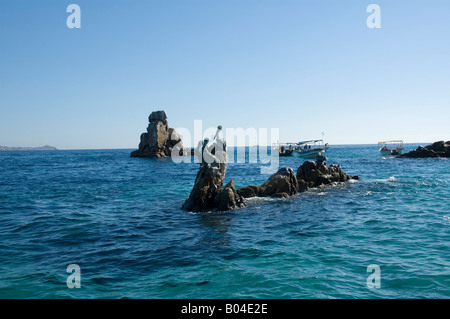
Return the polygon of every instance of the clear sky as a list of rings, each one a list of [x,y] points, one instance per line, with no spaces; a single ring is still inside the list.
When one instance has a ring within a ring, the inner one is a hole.
[[[202,120],[205,127],[279,128],[281,141],[294,141],[321,137],[322,131],[330,144],[374,143],[386,139],[402,139],[406,142],[430,142],[450,138],[450,1],[312,0],[144,0],[34,0],[0,0],[0,146],[38,146],[49,144],[61,149],[118,148],[137,148],[140,134],[146,130],[148,114],[155,110],[166,109],[170,126],[193,129],[194,120]],[[68,29],[66,7],[73,2],[81,7],[81,29]],[[381,29],[368,29],[366,7],[373,2],[381,7]]]

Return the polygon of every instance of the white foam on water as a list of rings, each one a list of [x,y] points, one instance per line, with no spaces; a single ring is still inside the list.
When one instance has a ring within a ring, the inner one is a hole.
[[[376,179],[373,181],[380,182],[394,182],[398,181],[397,178],[396,178],[393,176],[390,177],[385,179]]]
[[[270,202],[277,201],[284,198],[268,197],[249,197],[251,198],[246,198],[246,199],[249,203],[256,202],[266,201]]]

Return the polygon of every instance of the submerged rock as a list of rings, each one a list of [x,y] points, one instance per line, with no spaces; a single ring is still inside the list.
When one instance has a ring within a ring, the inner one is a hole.
[[[182,156],[183,148],[181,138],[175,130],[169,127],[167,119],[167,115],[165,111],[156,111],[151,113],[148,119],[149,120],[149,124],[147,128],[147,132],[141,134],[140,138],[139,149],[132,152],[130,157],[163,157],[170,156],[173,149],[177,144],[177,150]]]
[[[247,204],[246,200],[237,193],[235,189],[234,181],[232,180],[222,189],[225,177],[227,167],[228,159],[226,148],[226,143],[222,140],[206,148],[207,140],[205,142],[201,150],[203,155],[199,170],[197,173],[194,185],[189,197],[182,206],[183,209],[194,212],[201,212],[217,210],[224,211],[230,210],[239,207],[245,207]]]
[[[445,142],[443,141],[439,141],[424,147],[420,146],[417,149],[401,155],[397,157],[404,158],[425,158],[446,157],[450,157],[450,141]]]

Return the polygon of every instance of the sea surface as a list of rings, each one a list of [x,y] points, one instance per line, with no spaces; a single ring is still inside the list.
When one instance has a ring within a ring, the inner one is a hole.
[[[380,156],[376,145],[331,146],[327,153],[328,164],[340,164],[346,173],[360,176],[362,180],[344,185],[311,190],[288,199],[250,199],[248,207],[228,212],[194,213],[181,210],[181,205],[189,196],[199,164],[195,163],[176,164],[170,159],[129,158],[130,150],[100,150],[0,152],[0,298],[450,298],[450,159],[399,159]],[[261,163],[248,162],[229,164],[225,182],[234,179],[237,187],[262,183],[270,176],[261,174]],[[80,266],[80,289],[67,287],[67,267],[70,263]],[[379,266],[380,288],[368,288],[369,265]],[[280,159],[280,166],[292,167],[295,172],[303,160],[293,157]],[[243,159],[246,153],[240,154],[237,149],[237,158]],[[406,145],[407,150],[415,149],[417,145]]]

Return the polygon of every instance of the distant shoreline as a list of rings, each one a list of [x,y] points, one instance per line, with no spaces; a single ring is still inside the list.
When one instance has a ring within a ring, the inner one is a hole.
[[[44,145],[46,146],[36,147],[16,147],[0,146],[0,151],[32,151],[39,150],[37,151],[54,150],[58,150],[57,148],[49,145]]]
[[[105,150],[133,150],[137,149],[133,147],[129,148],[96,148],[86,149],[82,148],[76,149],[68,148],[70,149],[57,149],[56,147],[48,145],[38,147],[16,147],[0,146],[0,151],[36,151],[45,150],[50,151],[48,150],[71,151],[93,151],[100,150],[98,151]],[[368,143],[366,144],[330,144],[330,146],[336,147],[341,148],[339,147],[354,146],[377,146],[377,143]],[[404,145],[427,145],[431,143],[404,143]],[[258,147],[256,144],[251,146],[245,146],[246,147],[252,147],[250,148]],[[271,147],[266,145],[260,145],[260,147]],[[244,146],[233,146],[239,148],[243,148]],[[190,146],[186,148],[191,148]]]
[[[64,151],[94,151],[115,150],[121,150],[128,151],[137,149],[134,147],[124,147],[122,148],[68,148],[56,149],[55,147],[55,150]],[[378,147],[378,143],[368,143],[366,144],[330,144],[330,146],[335,147],[342,148],[340,147],[357,146],[363,146],[361,147],[370,146]],[[404,145],[409,146],[423,145],[427,145],[431,143],[421,143],[419,142],[415,143],[411,142],[413,143],[404,143]],[[258,147],[258,145],[254,145],[250,146],[229,146],[231,147],[238,148],[242,148],[246,147],[247,148],[254,148]],[[261,147],[272,147],[269,145],[259,145],[260,148]],[[185,147],[188,148],[193,148],[191,147]],[[2,145],[1,147],[0,145],[0,151],[1,149]]]

